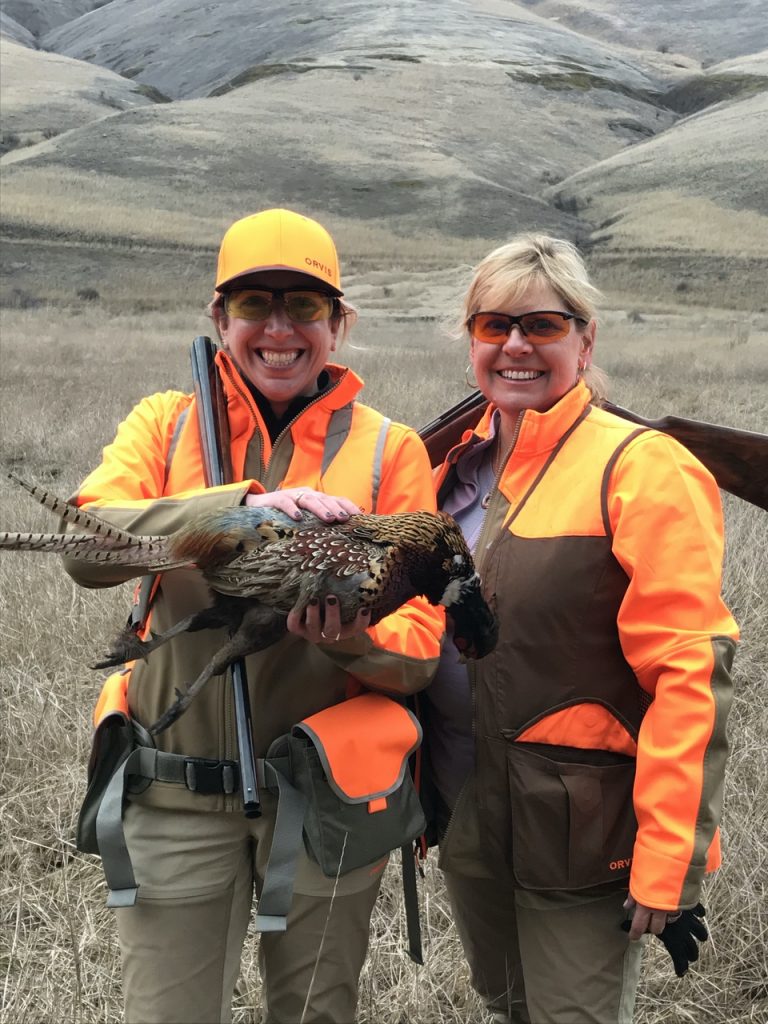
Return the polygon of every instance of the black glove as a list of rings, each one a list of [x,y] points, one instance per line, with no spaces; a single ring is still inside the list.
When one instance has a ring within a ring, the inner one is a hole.
[[[683,977],[686,973],[690,964],[698,960],[699,952],[697,941],[702,942],[709,938],[708,931],[703,921],[706,912],[702,904],[698,903],[694,908],[682,911],[679,917],[666,925],[658,937],[664,944],[672,959],[676,976]],[[620,925],[625,932],[630,930],[631,922],[627,920]]]

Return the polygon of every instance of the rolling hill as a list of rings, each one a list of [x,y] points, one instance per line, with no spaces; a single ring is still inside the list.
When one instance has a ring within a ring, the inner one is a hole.
[[[766,33],[756,0],[733,5],[715,0],[675,4],[674,40],[668,10],[661,3],[446,0],[430,5],[343,0],[321,11],[308,0],[292,0],[278,7],[246,0],[201,4],[195,0],[69,0],[53,7],[37,0],[18,0],[4,11],[33,36],[33,46],[3,40],[5,133],[16,140],[2,160],[6,301],[30,288],[30,267],[43,274],[43,294],[58,299],[88,272],[97,251],[102,272],[162,289],[178,253],[183,253],[191,280],[207,272],[221,229],[240,214],[278,203],[319,215],[339,236],[340,247],[359,267],[456,267],[517,230],[535,227],[572,237],[586,248],[612,288],[636,287],[657,300],[698,301],[711,273],[724,301],[749,302],[765,266],[766,96]]]

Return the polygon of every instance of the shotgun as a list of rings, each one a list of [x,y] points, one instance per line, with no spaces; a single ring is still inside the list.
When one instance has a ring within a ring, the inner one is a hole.
[[[713,475],[719,487],[764,510],[768,510],[768,435],[672,416],[651,420],[609,402],[604,402],[602,408],[629,421],[669,434],[692,452]],[[433,466],[441,464],[450,449],[460,441],[463,433],[477,425],[488,403],[480,391],[475,391],[418,431],[426,446]]]
[[[216,347],[208,336],[199,336],[194,339],[190,352],[206,487],[219,486],[231,482],[232,474],[229,453],[229,427],[222,384],[214,362]],[[240,767],[240,781],[245,817],[250,818],[260,817],[261,813],[253,745],[252,720],[244,658],[239,658],[231,666]]]

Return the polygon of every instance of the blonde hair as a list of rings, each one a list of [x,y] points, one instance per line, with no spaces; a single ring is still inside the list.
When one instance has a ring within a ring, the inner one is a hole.
[[[585,264],[577,248],[569,241],[538,233],[524,233],[489,253],[475,268],[461,307],[461,318],[457,333],[464,337],[468,334],[467,322],[474,313],[485,311],[500,311],[516,304],[532,286],[547,284],[559,295],[569,312],[586,321],[596,320],[598,302],[602,296],[599,290],[590,282]],[[591,392],[593,403],[598,404],[606,398],[607,377],[598,367],[590,366],[585,371],[585,381]]]

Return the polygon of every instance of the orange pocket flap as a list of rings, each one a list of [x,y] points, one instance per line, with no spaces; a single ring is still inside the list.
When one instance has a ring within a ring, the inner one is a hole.
[[[349,803],[373,802],[394,792],[402,783],[407,767],[408,757],[421,743],[422,729],[416,717],[403,705],[382,694],[367,693],[318,712],[294,726],[293,735],[303,732],[310,738],[317,751],[330,786],[341,799]]]
[[[127,691],[131,673],[131,669],[123,669],[112,674],[105,680],[93,714],[94,727],[97,728],[104,719],[110,715],[115,714],[123,715],[127,719],[131,718],[128,705]]]
[[[623,724],[603,705],[593,702],[583,702],[552,712],[541,718],[515,737],[516,742],[529,742],[589,749],[599,749],[634,757],[637,753],[636,741]]]

